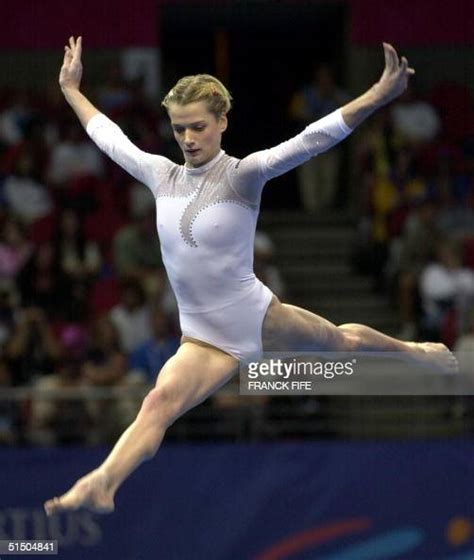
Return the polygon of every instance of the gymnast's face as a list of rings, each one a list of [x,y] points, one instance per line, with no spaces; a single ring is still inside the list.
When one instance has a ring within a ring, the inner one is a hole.
[[[174,136],[180,147],[183,153],[187,167],[199,167],[205,164],[214,158],[220,150],[221,146],[222,134],[227,128],[227,116],[222,116],[218,119],[213,113],[209,112],[204,101],[200,101],[183,105],[179,105],[175,103],[170,104],[168,111]]]

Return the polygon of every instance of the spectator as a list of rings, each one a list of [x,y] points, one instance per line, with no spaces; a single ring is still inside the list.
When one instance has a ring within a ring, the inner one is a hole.
[[[148,383],[154,384],[158,373],[169,358],[175,354],[179,346],[179,341],[177,337],[173,335],[169,319],[160,307],[155,306],[152,311],[151,315],[152,337],[142,344],[131,354],[130,361],[130,369],[142,372]]]
[[[94,421],[86,403],[79,395],[80,391],[86,384],[81,372],[81,363],[76,357],[67,357],[59,367],[58,372],[38,379],[35,384],[35,388],[39,391],[52,391],[60,389],[70,390],[77,389],[77,395],[70,398],[58,395],[57,398],[49,398],[40,394],[33,399],[30,423],[30,442],[39,445],[58,445],[81,444],[93,442],[94,427]]]
[[[118,305],[114,306],[110,313],[111,320],[117,330],[121,346],[126,353],[131,353],[150,338],[152,333],[151,324],[150,310],[146,300],[145,293],[141,285],[137,280],[132,279],[122,280],[121,293],[121,301]]]
[[[447,312],[452,309],[462,309],[474,294],[474,272],[462,267],[459,248],[453,241],[444,241],[437,246],[437,261],[427,266],[421,275],[420,286],[423,308],[423,326],[427,335],[432,339],[438,340],[440,336],[440,330]]]
[[[349,95],[337,86],[332,68],[327,64],[322,64],[315,70],[312,82],[293,95],[289,109],[290,117],[297,123],[300,128],[309,124],[327,115],[346,103],[349,99]],[[332,148],[329,152],[321,154],[298,167],[297,171],[300,191],[303,207],[308,212],[314,212],[327,209],[333,206],[338,184],[338,171],[340,163],[341,150]]]
[[[82,369],[84,377],[92,386],[101,387],[138,386],[143,385],[143,378],[127,374],[127,358],[121,346],[118,332],[110,318],[105,315],[96,319],[92,327],[90,348],[87,353],[86,359]],[[117,436],[132,419],[137,412],[141,399],[136,396],[132,397],[111,398],[102,400],[95,400],[90,403],[90,412],[100,428],[100,441],[109,441],[115,439]]]
[[[99,151],[90,143],[79,125],[71,121],[66,124],[62,139],[56,144],[52,150],[48,173],[49,180],[58,188],[66,188],[70,187],[73,181],[85,177],[101,177],[104,169],[102,159]]]
[[[29,223],[49,215],[53,210],[53,201],[47,189],[34,177],[33,168],[33,162],[30,156],[25,153],[16,161],[12,174],[6,178],[3,185],[3,192],[5,201],[9,212],[21,218],[25,223]]]
[[[22,385],[30,383],[34,378],[53,373],[61,352],[58,341],[55,336],[44,311],[36,306],[24,309],[5,348],[5,356],[13,373],[13,385]]]
[[[84,374],[88,381],[94,385],[102,386],[107,385],[113,385],[120,381],[126,373],[126,357],[121,347],[119,335],[115,326],[109,317],[105,316],[98,317],[92,326],[90,344],[84,365]]]
[[[29,104],[28,95],[23,91],[13,92],[14,101],[0,114],[0,142],[8,146],[13,146],[18,144],[24,139],[24,132],[27,124],[33,116],[33,111]]]

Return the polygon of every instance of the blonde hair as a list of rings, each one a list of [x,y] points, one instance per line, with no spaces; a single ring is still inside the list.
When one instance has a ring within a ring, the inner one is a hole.
[[[231,108],[232,96],[225,86],[214,76],[207,74],[198,74],[181,78],[171,90],[167,94],[162,102],[162,106],[168,111],[171,103],[175,103],[179,105],[184,105],[195,102],[201,101],[205,101],[208,111],[215,115],[216,118],[226,115]]]

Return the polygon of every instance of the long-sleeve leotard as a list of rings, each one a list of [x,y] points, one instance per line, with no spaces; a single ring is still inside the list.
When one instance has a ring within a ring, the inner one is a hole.
[[[209,162],[199,168],[191,168],[173,163],[165,157],[144,152],[134,145],[116,124],[102,114],[97,115],[88,122],[87,132],[98,147],[134,177],[149,187],[156,199],[157,225],[164,263],[181,311],[189,313],[203,312],[221,308],[234,303],[254,289],[257,282],[253,270],[253,245],[262,189],[267,181],[292,169],[316,155],[327,150],[347,136],[352,131],[345,125],[340,109],[309,126],[301,133],[289,140],[269,149],[260,151],[241,159],[229,156],[222,150]]]

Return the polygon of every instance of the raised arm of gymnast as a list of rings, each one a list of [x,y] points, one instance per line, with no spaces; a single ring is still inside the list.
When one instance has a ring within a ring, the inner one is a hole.
[[[82,37],[78,37],[76,41],[72,35],[69,39],[69,46],[65,46],[65,51],[64,58],[59,77],[59,83],[62,91],[67,101],[74,111],[79,119],[85,129],[90,119],[101,112],[80,92],[80,86],[83,68],[81,59],[82,51]]]
[[[388,103],[401,94],[406,88],[409,76],[415,73],[408,65],[407,59],[403,56],[400,60],[397,53],[390,44],[384,43],[385,67],[382,75],[379,81],[363,94],[342,107],[341,112],[345,123],[349,128],[353,129],[363,122],[366,118],[379,108]],[[69,44],[65,49],[64,59],[60,74],[59,81],[64,96],[78,117],[85,129],[90,119],[100,112],[80,91],[80,86],[82,75],[82,64],[81,60],[82,48],[82,38],[70,37]]]

